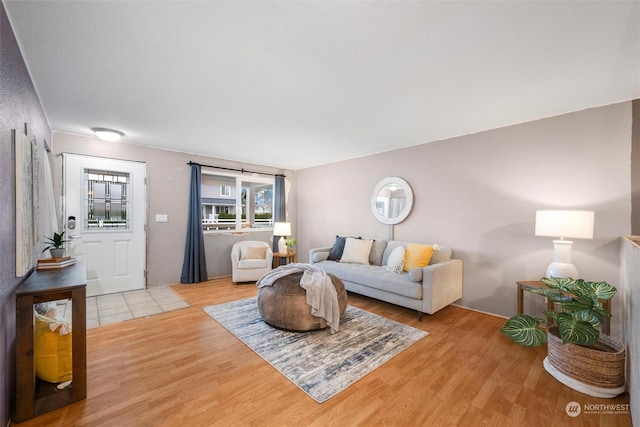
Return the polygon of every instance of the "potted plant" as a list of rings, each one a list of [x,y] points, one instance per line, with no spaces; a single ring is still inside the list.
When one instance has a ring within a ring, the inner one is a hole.
[[[291,237],[285,240],[289,252],[291,252],[297,241],[295,237]]]
[[[64,243],[69,242],[69,240],[64,239],[64,231],[59,234],[54,232],[52,237],[45,236],[47,246],[43,249],[43,253],[48,250],[49,250],[52,258],[59,258],[65,255]]]
[[[540,280],[547,288],[526,288],[527,291],[545,296],[553,302],[554,310],[544,310],[545,318],[538,318],[523,314],[510,318],[501,329],[508,338],[520,345],[530,347],[548,344],[548,355],[544,362],[545,369],[562,383],[576,390],[597,397],[614,397],[624,391],[625,350],[621,342],[600,332],[604,319],[612,315],[604,309],[601,301],[610,299],[616,294],[616,288],[605,282],[591,282],[581,279],[544,277]]]

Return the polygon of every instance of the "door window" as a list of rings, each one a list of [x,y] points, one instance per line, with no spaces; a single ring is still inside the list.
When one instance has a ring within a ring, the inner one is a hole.
[[[131,208],[128,198],[130,179],[129,173],[84,169],[85,205],[84,230],[91,230],[102,229],[115,230],[130,229],[128,214]]]

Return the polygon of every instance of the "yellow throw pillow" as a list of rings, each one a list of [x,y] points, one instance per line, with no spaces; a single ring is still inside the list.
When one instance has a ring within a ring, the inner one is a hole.
[[[256,247],[248,246],[250,247],[246,247],[246,250],[242,255],[241,259],[266,259],[267,246]]]
[[[403,270],[406,272],[416,268],[422,268],[428,266],[434,251],[433,245],[424,245],[412,243],[409,243],[405,249],[405,253]]]
[[[50,330],[50,326],[55,320],[35,313],[34,352],[36,377],[51,383],[60,383],[72,380],[72,332],[65,335],[60,335],[60,328],[64,325],[60,325],[53,331]]]

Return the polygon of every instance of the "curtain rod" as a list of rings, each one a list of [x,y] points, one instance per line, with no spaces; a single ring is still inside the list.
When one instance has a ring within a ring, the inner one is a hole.
[[[260,172],[247,170],[243,168],[237,169],[239,168],[232,168],[228,167],[216,166],[202,164],[195,162],[190,161],[186,164],[190,165],[198,165],[202,167],[212,168],[225,170],[234,171],[240,172],[244,174],[245,173],[259,174],[273,176],[279,176],[286,177],[286,175],[282,174],[276,174],[265,172]]]

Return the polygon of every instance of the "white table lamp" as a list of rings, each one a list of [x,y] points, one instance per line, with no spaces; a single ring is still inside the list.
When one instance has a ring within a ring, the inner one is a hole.
[[[554,260],[548,267],[546,273],[546,277],[554,277],[561,278],[570,277],[575,279],[579,278],[577,269],[571,262],[571,248],[573,241],[563,239],[568,238],[593,239],[594,221],[594,211],[572,210],[540,210],[536,211],[535,234],[537,236],[559,237],[559,240],[553,240],[554,248]]]
[[[283,254],[287,253],[287,246],[285,241],[284,236],[291,236],[291,224],[287,222],[277,222],[274,224],[273,235],[276,236],[281,236],[278,242],[278,252]]]

